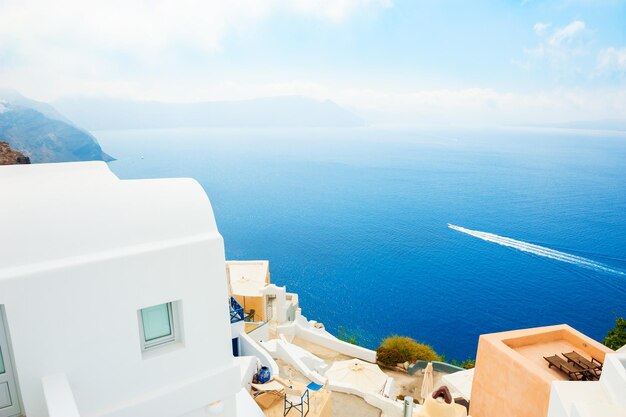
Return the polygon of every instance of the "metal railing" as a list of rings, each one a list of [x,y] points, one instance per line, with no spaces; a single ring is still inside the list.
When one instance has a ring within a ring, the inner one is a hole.
[[[235,323],[244,320],[244,310],[243,308],[234,297],[230,297],[229,307],[230,311],[230,321],[231,323]]]

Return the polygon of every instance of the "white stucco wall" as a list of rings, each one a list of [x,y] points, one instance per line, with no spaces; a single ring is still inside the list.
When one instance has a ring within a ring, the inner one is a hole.
[[[548,417],[626,417],[626,355],[619,353],[606,354],[601,377],[599,381],[553,381],[551,387]]]
[[[29,417],[44,417],[48,415],[41,378],[65,373],[81,416],[134,417],[160,417],[215,415],[229,416],[237,414],[235,396],[240,389],[239,370],[232,357],[223,241],[216,227],[209,201],[201,187],[194,181],[185,179],[175,180],[120,181],[98,163],[83,164],[56,164],[48,170],[35,166],[36,171],[0,171],[2,184],[21,184],[14,191],[14,201],[0,206],[2,217],[11,220],[11,226],[0,237],[0,253],[12,255],[0,258],[0,305],[4,306],[25,414]],[[180,343],[152,351],[148,357],[141,356],[138,309],[171,301],[180,301],[183,337]],[[217,400],[222,401],[217,414],[209,414],[206,406]],[[22,172],[33,177],[25,181]]]
[[[358,358],[368,362],[376,363],[376,352],[372,350],[348,343],[338,339],[324,329],[319,329],[314,327],[315,321],[310,321],[297,312],[295,321],[288,324],[282,325],[277,327],[277,331],[281,334],[291,336],[295,336],[351,357]]]
[[[272,375],[277,376],[279,375],[280,369],[278,365],[267,351],[260,346],[256,341],[244,333],[240,335],[240,352],[242,356],[249,356],[258,358],[262,366],[266,366],[269,368]]]

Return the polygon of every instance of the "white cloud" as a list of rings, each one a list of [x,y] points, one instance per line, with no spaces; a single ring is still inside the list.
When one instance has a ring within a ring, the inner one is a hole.
[[[310,81],[318,78],[309,74],[270,75],[247,70],[244,76],[222,72],[215,76],[195,71],[179,72],[180,68],[166,68],[168,52],[181,46],[199,48],[206,55],[220,53],[224,36],[234,31],[246,36],[278,10],[337,25],[363,10],[378,10],[392,5],[389,0],[156,0],[148,2],[144,0],[60,0],[55,3],[44,0],[0,0],[0,82],[36,99],[49,100],[66,95],[104,95],[168,101],[187,101],[249,98],[276,95],[297,94],[332,100],[359,111],[374,122],[413,122],[420,121],[506,123],[546,122],[600,118],[626,118],[626,92],[622,90],[598,92],[561,90],[548,93],[522,94],[483,88],[451,89],[413,89],[409,87],[396,91],[360,88],[345,79],[326,84]],[[567,26],[555,29],[547,23],[538,22],[533,29],[540,38],[537,46],[526,50],[524,64],[530,69],[540,61],[565,63],[586,45],[579,42],[587,30],[584,21],[573,21]],[[598,66],[624,68],[624,49],[607,48],[598,58]],[[128,66],[140,65],[134,73],[123,66],[126,60]],[[295,77],[302,78],[289,81],[276,81]]]
[[[548,91],[523,93],[489,88],[435,89],[399,88],[395,90],[383,88],[366,88],[347,82],[319,83],[308,78],[274,81],[259,81],[232,76],[209,81],[199,75],[164,84],[159,79],[123,80],[104,81],[98,78],[74,80],[67,79],[55,85],[53,91],[59,95],[68,94],[88,94],[161,101],[176,101],[235,100],[284,95],[300,95],[325,100],[329,99],[362,115],[371,124],[409,124],[490,125],[554,123],[581,120],[626,119],[626,88],[594,89],[561,88]],[[33,78],[34,88],[44,88],[45,81]],[[23,91],[28,96],[30,91]]]
[[[579,75],[586,70],[581,69],[582,58],[589,54],[589,41],[591,33],[587,28],[585,22],[580,20],[575,20],[565,26],[556,28],[550,31],[551,24],[538,22],[532,27],[540,42],[533,47],[523,49],[525,59],[512,59],[512,63],[526,70],[531,70],[535,68],[543,68],[546,64],[553,70],[557,72],[558,78],[567,75]]]
[[[598,57],[598,65],[601,70],[610,71],[626,72],[626,47],[620,48],[609,47],[600,51]]]
[[[549,23],[537,22],[533,27],[535,34],[539,36],[543,36],[546,32],[550,25]]]
[[[205,2],[192,0],[144,2],[136,0],[123,1],[119,0],[99,1],[66,0],[59,4],[43,0],[8,0],[0,4],[0,33],[5,41],[10,40],[14,44],[32,47],[56,47],[67,49],[103,48],[134,52],[140,49],[152,50],[184,38],[207,50],[215,49],[219,44],[219,38],[230,25],[244,24],[263,17],[267,12],[267,3],[254,1]]]
[[[451,124],[480,124],[484,125],[550,123],[599,119],[626,119],[626,88],[616,89],[555,89],[550,91],[522,93],[486,88],[444,89],[418,89],[404,88],[396,90],[368,88],[335,84],[326,84],[297,80],[263,83],[247,82],[239,80],[224,81],[194,89],[191,82],[187,95],[176,97],[181,101],[198,101],[211,97],[215,99],[244,99],[267,96],[292,95],[301,95],[323,100],[330,99],[345,107],[352,109],[372,124],[387,123],[418,124],[438,123]],[[175,92],[159,90],[153,95],[145,98],[160,100],[168,99]]]
[[[379,10],[392,6],[389,0],[106,0],[0,0],[0,84],[44,100],[52,99],[61,95],[84,94],[112,94],[137,91],[139,86],[145,87],[144,78],[156,84],[176,84],[190,72],[206,71],[212,57],[222,53],[225,36],[233,35],[252,39],[258,26],[277,13],[289,14],[295,18],[316,19],[332,25],[340,24],[362,10]],[[190,63],[179,60],[180,56],[190,59]]]
[[[565,43],[571,42],[578,36],[584,32],[586,28],[586,25],[584,21],[576,20],[566,26],[562,28],[557,29],[550,38],[549,41],[550,44],[557,47]]]
[[[448,89],[392,93],[367,90],[350,90],[340,92],[336,100],[340,103],[351,106],[359,111],[372,121],[410,123],[483,124],[481,125],[555,123],[581,120],[626,119],[626,89],[598,90],[563,89],[534,93],[517,93],[485,88],[470,88],[454,90]]]
[[[63,43],[86,46],[128,48],[138,47],[151,49],[171,42],[184,41],[194,42],[208,50],[215,49],[219,44],[220,37],[229,29],[245,27],[266,17],[272,12],[280,9],[333,21],[341,21],[360,8],[369,7],[387,7],[391,5],[390,0],[177,0],[157,0],[153,1],[133,0],[67,0],[56,2],[45,0],[5,0],[0,3],[0,34],[13,40],[25,39],[48,44]]]
[[[385,7],[390,7],[392,4],[391,0],[291,0],[287,0],[284,4],[293,7],[298,11],[328,19],[332,21],[338,22],[343,20],[357,9],[370,6]]]
[[[385,8],[391,5],[390,0],[158,0],[151,1],[137,0],[62,0],[55,2],[47,0],[0,0],[0,52],[9,47],[22,64],[45,65],[49,63],[46,52],[51,50],[64,54],[64,58],[100,55],[104,58],[111,58],[108,54],[127,55],[146,60],[170,47],[184,45],[196,47],[208,52],[220,51],[222,37],[229,32],[244,32],[279,10],[336,23],[344,20],[361,8]]]

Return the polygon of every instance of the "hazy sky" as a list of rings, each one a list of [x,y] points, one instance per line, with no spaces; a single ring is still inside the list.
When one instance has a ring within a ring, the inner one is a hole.
[[[355,110],[375,122],[432,121],[498,123],[541,122],[617,118],[626,118],[626,1],[610,0],[501,1],[356,0],[178,0],[174,1],[106,0],[0,0],[0,85],[13,88],[30,97],[46,101],[69,95],[97,95],[173,101],[233,99],[292,94],[332,100]]]

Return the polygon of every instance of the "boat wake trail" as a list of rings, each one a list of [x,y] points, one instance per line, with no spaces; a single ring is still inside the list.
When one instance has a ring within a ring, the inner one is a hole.
[[[622,276],[626,276],[626,272],[622,271],[592,260],[583,257],[562,252],[526,242],[520,241],[490,233],[468,229],[451,224],[447,224],[449,228],[489,242],[516,249],[520,251],[547,258],[575,265],[584,268],[606,273]]]

